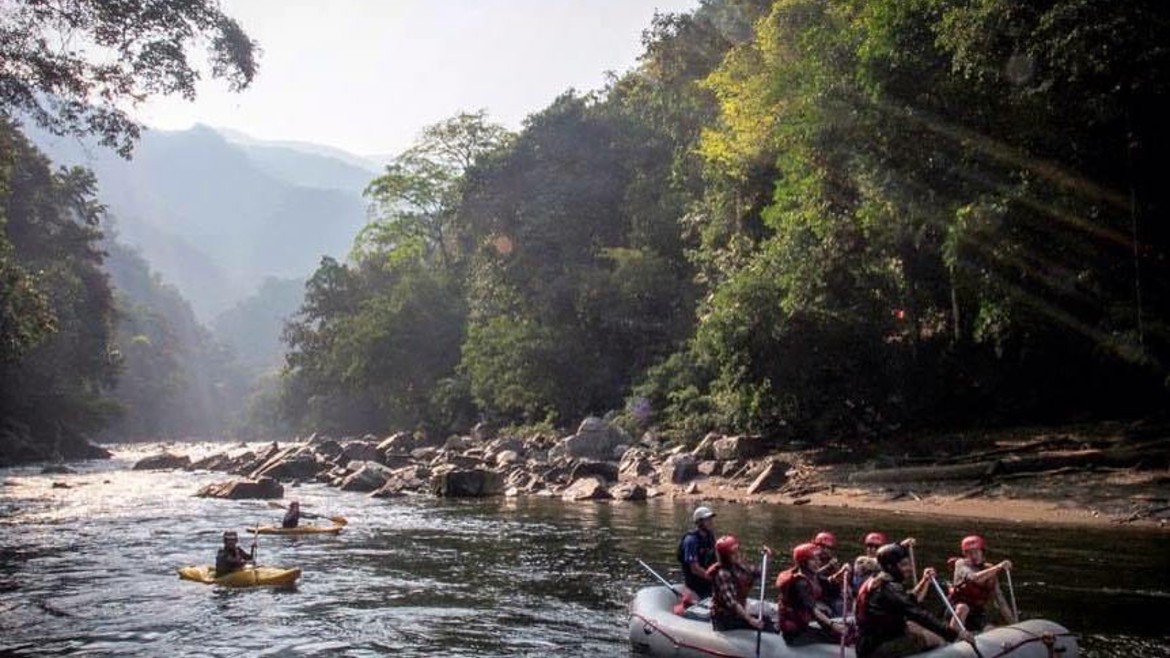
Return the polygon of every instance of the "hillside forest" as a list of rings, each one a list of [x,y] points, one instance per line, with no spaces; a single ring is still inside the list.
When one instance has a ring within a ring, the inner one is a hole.
[[[1162,2],[1085,0],[703,0],[691,14],[659,14],[644,32],[640,63],[595,92],[567,91],[512,133],[481,111],[466,111],[429,127],[365,187],[371,215],[345,256],[324,256],[298,292],[272,280],[266,297],[300,298],[283,328],[283,366],[265,371],[248,362],[249,349],[221,344],[140,254],[116,240],[91,172],[54,166],[24,135],[25,123],[60,134],[94,134],[131,156],[137,132],[133,124],[71,106],[56,114],[37,100],[67,91],[0,59],[0,449],[6,461],[76,454],[88,441],[189,436],[284,438],[314,432],[347,435],[408,430],[444,435],[482,423],[564,429],[587,415],[609,414],[628,429],[685,441],[713,431],[796,438],[812,443],[896,441],[902,433],[946,428],[1133,417],[1165,410],[1170,390],[1170,192],[1163,179],[1170,153],[1170,11]],[[194,29],[226,30],[219,59],[232,86],[250,81],[252,43],[223,15]],[[181,41],[189,29],[143,36]],[[220,322],[242,322],[247,304]],[[209,4],[170,0],[176,8]]]

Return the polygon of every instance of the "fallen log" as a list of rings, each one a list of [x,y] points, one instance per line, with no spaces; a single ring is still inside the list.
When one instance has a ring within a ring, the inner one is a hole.
[[[959,480],[985,480],[998,473],[999,461],[988,461],[971,464],[929,466],[881,469],[855,472],[849,476],[849,481],[857,483],[917,482]]]

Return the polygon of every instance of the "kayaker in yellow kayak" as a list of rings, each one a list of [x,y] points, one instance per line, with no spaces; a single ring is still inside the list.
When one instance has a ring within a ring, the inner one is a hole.
[[[257,543],[253,541],[250,552],[246,552],[238,546],[238,534],[234,531],[224,531],[223,538],[223,547],[218,550],[216,557],[216,572],[219,576],[243,569],[248,562],[253,562]]]
[[[287,511],[282,520],[282,528],[294,528],[298,527],[300,515],[299,501],[291,501],[287,510]]]

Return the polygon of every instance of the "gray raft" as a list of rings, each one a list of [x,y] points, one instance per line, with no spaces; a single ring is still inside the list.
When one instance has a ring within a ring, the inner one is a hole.
[[[632,601],[630,609],[629,636],[633,652],[663,658],[756,658],[757,632],[752,630],[716,632],[702,615],[677,615],[672,611],[678,596],[667,586],[652,586],[641,589]],[[1079,652],[1075,636],[1062,626],[1050,621],[1034,619],[999,628],[975,636],[982,658],[1078,658]],[[789,648],[779,634],[764,632],[761,636],[760,658],[841,658],[841,648],[834,644],[816,644]],[[968,643],[957,642],[918,655],[924,658],[974,658],[976,654]],[[748,609],[754,615],[758,609],[757,600],[749,599]],[[765,614],[776,616],[776,605],[768,602]],[[845,658],[855,658],[853,647],[845,647]]]

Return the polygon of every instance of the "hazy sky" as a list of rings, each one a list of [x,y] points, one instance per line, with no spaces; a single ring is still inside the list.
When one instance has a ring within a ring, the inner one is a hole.
[[[194,104],[177,98],[156,100],[140,107],[136,114],[150,126],[167,129],[186,128],[196,122],[235,129],[263,139],[309,141],[338,147],[359,154],[393,154],[411,145],[422,128],[465,110],[487,109],[490,118],[515,130],[526,116],[545,107],[569,87],[584,91],[603,87],[606,71],[624,72],[634,66],[641,51],[641,32],[650,25],[654,12],[681,12],[696,9],[700,0],[221,0],[221,4],[263,48],[259,74],[248,91],[230,95],[219,81],[204,83]]]

